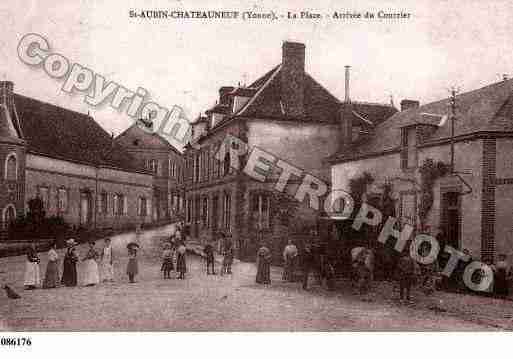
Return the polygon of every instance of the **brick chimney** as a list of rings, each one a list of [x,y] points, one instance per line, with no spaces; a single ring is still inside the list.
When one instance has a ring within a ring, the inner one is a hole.
[[[13,113],[14,103],[13,89],[14,85],[13,82],[9,81],[0,81],[0,103],[6,106],[8,110],[11,117]]]
[[[418,108],[420,106],[420,102],[415,100],[405,99],[404,99],[400,102],[401,110],[402,111],[403,111],[414,108]]]
[[[286,116],[297,117],[304,117],[304,88],[305,66],[305,45],[301,43],[291,42],[285,41],[282,46],[281,83],[281,100],[283,107]]]

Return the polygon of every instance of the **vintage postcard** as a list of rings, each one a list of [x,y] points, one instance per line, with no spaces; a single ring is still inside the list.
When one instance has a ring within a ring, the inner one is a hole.
[[[513,161],[513,22],[511,1],[319,1],[107,1],[36,1],[2,0],[0,8],[0,349],[8,352],[32,346],[38,332],[383,332],[510,331],[513,327]]]

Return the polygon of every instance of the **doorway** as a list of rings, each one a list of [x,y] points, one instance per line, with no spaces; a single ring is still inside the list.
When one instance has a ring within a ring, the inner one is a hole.
[[[80,193],[80,225],[82,226],[86,226],[90,224],[92,216],[92,212],[91,210],[92,206],[91,203],[91,199],[92,197],[90,192],[86,191]]]
[[[461,209],[460,196],[459,192],[446,192],[442,194],[442,224],[444,231],[446,235],[447,244],[456,249],[460,249],[461,215]]]

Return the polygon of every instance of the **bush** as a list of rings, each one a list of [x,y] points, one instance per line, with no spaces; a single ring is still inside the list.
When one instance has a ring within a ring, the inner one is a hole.
[[[53,216],[47,217],[42,205],[42,201],[38,198],[35,198],[28,201],[29,209],[27,215],[17,217],[15,221],[9,226],[8,235],[9,240],[27,240],[65,237],[69,230],[69,226],[61,216]]]

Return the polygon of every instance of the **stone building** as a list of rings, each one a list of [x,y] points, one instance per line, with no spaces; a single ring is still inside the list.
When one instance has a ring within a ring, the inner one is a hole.
[[[192,238],[202,241],[215,237],[220,231],[232,234],[239,256],[253,257],[258,244],[262,240],[268,241],[278,257],[288,236],[295,233],[305,233],[315,226],[320,212],[303,203],[296,202],[291,196],[299,189],[300,178],[291,177],[283,193],[278,193],[275,188],[280,172],[275,170],[262,182],[248,176],[241,170],[252,149],[260,148],[327,183],[330,179],[329,167],[322,161],[328,156],[336,152],[340,145],[340,115],[341,103],[305,71],[305,47],[302,43],[284,42],[282,48],[282,62],[251,84],[243,87],[224,86],[219,89],[219,99],[214,107],[207,110],[193,125],[193,139],[185,151],[187,173],[186,186],[186,222],[190,227]],[[392,106],[386,105],[359,103],[353,111],[358,114],[357,123],[367,116],[371,122],[388,116],[396,111]],[[227,135],[233,136],[248,146],[248,151],[233,158],[229,147],[242,145],[235,143],[226,144]],[[240,160],[241,167],[229,165]]]
[[[421,106],[417,101],[405,100],[401,101],[401,111],[368,130],[366,134],[358,138],[344,137],[345,146],[339,154],[330,158],[332,183],[334,189],[348,190],[350,181],[366,172],[375,180],[367,189],[365,196],[367,200],[381,197],[386,184],[392,189],[391,196],[395,204],[395,214],[401,223],[407,223],[415,227],[417,231],[426,231],[435,235],[441,228],[445,233],[448,244],[459,249],[467,249],[476,260],[493,261],[500,252],[511,256],[513,248],[513,228],[511,224],[513,200],[513,163],[511,157],[513,149],[513,81],[507,80],[472,91]],[[452,136],[452,106],[451,101],[455,101],[454,136]],[[343,107],[350,110],[352,102],[346,102]],[[451,166],[452,151],[454,155],[453,172]],[[421,176],[421,171],[431,178]]]
[[[134,124],[115,138],[115,142],[136,159],[138,166],[147,170],[153,173],[153,184],[152,213],[154,221],[172,221],[182,217],[184,198],[184,162],[182,153],[173,146],[164,138],[156,132],[152,131],[144,121],[140,121],[138,124]],[[144,131],[145,126],[149,129]]]
[[[87,115],[62,108],[14,93],[14,84],[9,81],[0,81],[0,153],[1,169],[0,210],[3,233],[12,220],[26,213],[28,200],[37,197],[42,199],[47,216],[62,216],[68,224],[88,228],[114,228],[129,227],[139,223],[148,223],[152,221],[150,203],[154,194],[153,185],[153,174],[138,166],[131,155],[115,142],[111,136],[98,125],[93,118]]]

